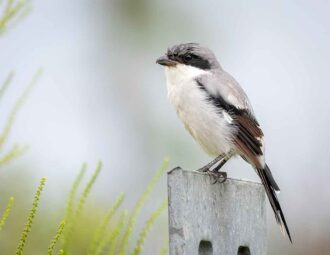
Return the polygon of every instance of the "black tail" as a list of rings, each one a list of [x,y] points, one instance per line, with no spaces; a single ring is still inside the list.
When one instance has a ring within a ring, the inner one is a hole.
[[[279,191],[279,188],[274,179],[268,166],[266,164],[264,168],[265,169],[257,169],[258,175],[260,176],[262,183],[263,184],[270,203],[275,214],[275,217],[277,222],[280,226],[282,233],[285,234],[284,231],[285,230],[288,236],[291,243],[292,243],[292,241],[290,233],[282,210],[275,191]]]

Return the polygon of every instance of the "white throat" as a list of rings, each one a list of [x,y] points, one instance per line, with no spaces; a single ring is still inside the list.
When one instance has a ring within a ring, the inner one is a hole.
[[[205,74],[209,72],[192,66],[182,64],[178,64],[175,66],[171,67],[167,67],[165,68],[166,80],[167,78],[167,83],[174,84],[178,85],[194,79],[203,74]]]

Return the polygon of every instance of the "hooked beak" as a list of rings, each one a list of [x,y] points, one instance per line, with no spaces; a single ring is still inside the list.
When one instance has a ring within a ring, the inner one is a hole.
[[[174,66],[178,63],[177,62],[170,59],[165,55],[163,56],[162,56],[156,60],[156,63],[164,66]]]

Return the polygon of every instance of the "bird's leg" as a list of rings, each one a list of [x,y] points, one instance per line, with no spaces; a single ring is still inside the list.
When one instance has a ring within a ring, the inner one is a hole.
[[[223,171],[219,171],[233,155],[232,153],[229,153],[221,160],[217,166],[213,169],[212,170],[210,174],[211,175],[215,178],[215,181],[212,183],[214,184],[218,182],[222,183],[226,181],[227,179],[227,173]]]
[[[217,163],[223,159],[224,159],[225,155],[226,154],[221,154],[209,163],[206,165],[202,167],[197,170],[199,172],[206,172],[210,171],[210,168]]]
[[[229,159],[225,158],[209,173],[214,177],[214,182],[211,184],[214,184],[218,182],[221,183],[225,182],[227,178],[227,173],[223,171],[218,171],[228,160]]]

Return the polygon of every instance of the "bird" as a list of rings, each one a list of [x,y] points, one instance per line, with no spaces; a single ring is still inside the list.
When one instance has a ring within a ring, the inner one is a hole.
[[[274,212],[276,221],[280,228],[283,235],[287,234],[291,244],[292,240],[287,222],[277,196],[280,190],[265,160],[265,145],[263,132],[256,118],[251,104],[246,93],[236,80],[222,68],[213,52],[208,48],[198,43],[180,43],[168,48],[165,54],[157,59],[156,63],[165,67],[166,84],[168,97],[184,127],[208,155],[214,158],[211,162],[202,167],[197,171],[207,172],[225,181],[227,177],[226,173],[220,171],[221,167],[231,158],[235,156],[240,156],[254,168],[263,185],[271,206]]]

